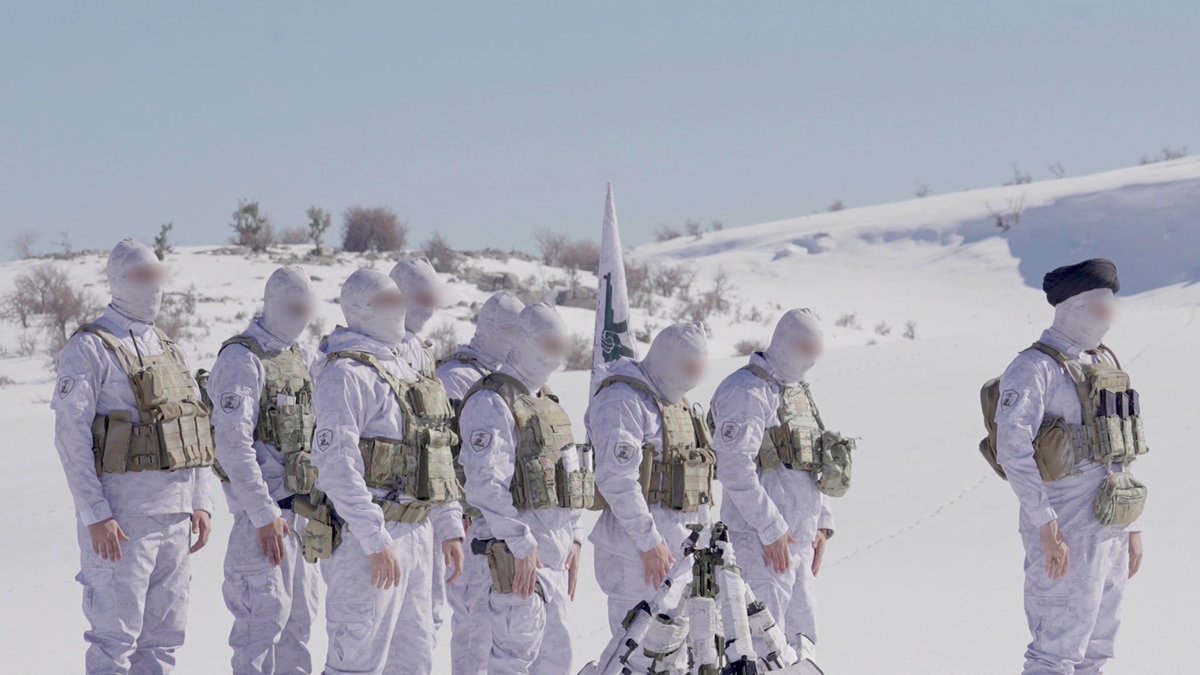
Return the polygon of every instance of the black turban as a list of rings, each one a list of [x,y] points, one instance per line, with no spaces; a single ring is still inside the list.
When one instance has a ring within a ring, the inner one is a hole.
[[[1115,264],[1107,259],[1097,258],[1058,268],[1046,274],[1043,281],[1043,289],[1050,305],[1057,305],[1072,297],[1091,290],[1107,288],[1116,294],[1121,288]]]

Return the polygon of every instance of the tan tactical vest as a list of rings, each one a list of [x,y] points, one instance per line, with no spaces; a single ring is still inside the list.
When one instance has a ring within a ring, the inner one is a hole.
[[[293,494],[308,494],[314,489],[317,473],[311,462],[311,440],[315,424],[312,408],[312,379],[302,353],[296,346],[280,351],[265,351],[253,337],[239,335],[225,341],[220,348],[235,344],[243,346],[258,358],[264,368],[264,383],[259,400],[259,413],[254,432],[256,440],[276,446],[285,457],[285,488]],[[218,475],[227,480],[223,473],[218,470]]]
[[[1037,341],[1030,348],[1048,356],[1064,369],[1075,385],[1081,408],[1081,423],[1077,425],[1067,424],[1061,417],[1048,417],[1043,420],[1035,440],[1035,458],[1044,481],[1053,482],[1074,474],[1076,466],[1086,462],[1104,464],[1127,463],[1148,452],[1141,415],[1139,395],[1130,387],[1130,378],[1121,368],[1118,360],[1111,350],[1102,345],[1095,353],[1100,359],[1098,363],[1087,365],[1071,360],[1054,348]],[[988,435],[980,442],[980,451],[1001,477],[1006,477],[996,458],[996,432],[995,417],[1001,395],[999,377],[986,383],[981,391],[981,399]]]
[[[594,491],[594,476],[589,467],[576,460],[571,467],[564,460],[564,451],[577,452],[569,417],[546,387],[534,396],[517,379],[502,373],[493,373],[482,379],[464,396],[464,401],[481,389],[495,392],[507,405],[515,420],[517,435],[516,459],[511,487],[513,503],[518,510],[553,508],[591,508]]]
[[[662,423],[661,457],[648,442],[643,446],[639,482],[648,505],[658,504],[667,509],[685,512],[696,512],[701,505],[712,503],[712,480],[716,458],[711,448],[711,439],[706,425],[693,411],[686,398],[675,404],[664,403],[645,382],[633,377],[614,375],[600,382],[597,392],[611,385],[621,383],[651,395],[656,402]],[[597,489],[592,509],[602,509],[608,506]]]
[[[852,474],[852,453],[855,447],[855,441],[825,429],[808,384],[803,382],[796,386],[786,386],[777,384],[766,370],[755,364],[743,367],[760,379],[779,388],[780,404],[777,414],[779,424],[768,427],[765,431],[757,459],[760,469],[764,472],[787,469],[809,472],[817,475],[817,487],[822,493],[836,497],[843,496],[850,486]]]
[[[340,351],[328,355],[328,361],[348,358],[369,366],[386,382],[394,395],[402,413],[404,438],[400,439],[361,438],[359,444],[365,467],[364,479],[368,487],[404,494],[428,507],[461,499],[462,491],[455,475],[451,447],[458,439],[450,427],[453,413],[444,388],[437,379],[419,375],[416,381],[401,380],[388,371],[373,354],[359,351]]]
[[[141,421],[134,423],[130,412],[118,411],[96,417],[92,425],[93,445],[98,473],[124,473],[128,471],[179,470],[211,466],[214,460],[214,451],[207,407],[199,400],[184,358],[173,340],[158,328],[153,327],[163,346],[162,355],[149,356],[127,349],[117,336],[96,324],[85,324],[77,330],[98,336],[129,378]]]

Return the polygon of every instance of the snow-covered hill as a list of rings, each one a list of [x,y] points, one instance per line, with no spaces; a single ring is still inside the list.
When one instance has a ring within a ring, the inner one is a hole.
[[[813,306],[827,321],[830,349],[811,377],[828,424],[860,439],[855,488],[836,504],[838,525],[821,578],[822,666],[832,675],[986,675],[1016,672],[1027,637],[1021,602],[1021,563],[1015,498],[978,458],[978,386],[1037,336],[1052,314],[1038,288],[1041,274],[1053,266],[1100,254],[1118,262],[1126,291],[1122,318],[1109,340],[1132,373],[1144,398],[1152,453],[1136,467],[1151,489],[1146,536],[1147,562],[1130,587],[1114,675],[1138,675],[1191,672],[1192,609],[1200,600],[1191,562],[1200,550],[1193,540],[1200,499],[1192,484],[1200,462],[1190,451],[1198,396],[1187,375],[1200,370],[1200,286],[1200,160],[1187,159],[1089,176],[965,192],[716,232],[640,247],[629,259],[654,266],[685,266],[696,271],[701,289],[723,270],[730,284],[728,312],[710,317],[714,357],[709,378],[692,398],[705,402],[721,378],[742,363],[732,355],[737,341],[766,339],[781,308]],[[73,513],[53,448],[49,395],[53,384],[43,355],[20,356],[21,328],[0,324],[0,374],[15,382],[0,388],[0,426],[9,430],[0,487],[11,508],[0,567],[0,651],[8,672],[78,672],[83,650]],[[170,257],[171,287],[188,320],[196,366],[209,363],[220,341],[240,328],[257,305],[262,283],[278,260],[228,253],[214,247],[181,250]],[[229,618],[218,593],[228,515],[221,513],[210,549],[197,554],[188,645],[180,656],[179,674],[226,673]],[[585,575],[573,613],[578,664],[598,654],[607,639],[602,597],[591,578],[591,550],[585,549]],[[342,318],[333,300],[343,277],[364,261],[385,270],[390,263],[343,256],[339,263],[310,267],[318,285],[326,331]],[[470,263],[485,273],[510,272],[548,286],[565,273],[526,260],[479,258]],[[488,294],[471,283],[457,281],[446,319],[462,339],[469,335],[472,306]],[[578,424],[582,421],[587,374],[561,373],[553,384]],[[104,292],[101,256],[84,256],[60,263],[99,298]],[[636,310],[635,324],[663,326],[673,318],[661,297],[656,312]],[[9,292],[16,276],[39,262],[0,264],[0,293]],[[585,335],[592,325],[589,310],[563,308],[572,330]],[[443,634],[434,672],[448,672],[448,635]],[[317,628],[316,652],[324,653],[324,628]],[[1005,233],[995,226],[997,215],[1012,227]],[[911,321],[914,340],[902,336]]]

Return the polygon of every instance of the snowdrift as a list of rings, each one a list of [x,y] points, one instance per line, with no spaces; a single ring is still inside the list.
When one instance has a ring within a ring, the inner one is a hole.
[[[1076,178],[966,192],[740,228],[641,247],[631,257],[656,264],[693,266],[703,278],[724,269],[745,312],[712,318],[714,361],[709,376],[692,398],[704,403],[724,376],[744,362],[731,354],[737,340],[765,338],[782,308],[811,305],[824,315],[831,348],[811,376],[828,425],[860,439],[855,487],[835,504],[837,524],[821,577],[821,666],[830,674],[986,675],[1018,672],[1027,635],[1021,603],[1021,559],[1015,497],[978,457],[978,387],[1035,338],[1052,313],[1038,289],[1042,272],[1059,264],[1098,255],[1116,259],[1126,289],[1122,320],[1109,339],[1143,393],[1151,452],[1135,469],[1151,489],[1146,521],[1147,561],[1130,587],[1113,675],[1189,672],[1192,610],[1200,601],[1191,562],[1200,550],[1193,536],[1200,498],[1192,486],[1200,461],[1192,451],[1197,394],[1186,374],[1200,370],[1196,250],[1200,250],[1200,160],[1183,160]],[[0,569],[0,649],[8,672],[79,672],[83,649],[73,512],[53,447],[49,397],[54,384],[41,355],[18,356],[19,327],[0,325],[0,373],[16,382],[0,389],[0,425],[8,432],[0,485],[11,506]],[[192,340],[194,365],[208,365],[217,345],[253,313],[272,261],[200,248],[182,250],[171,258],[173,292],[196,286],[196,315],[205,325]],[[228,616],[218,592],[229,517],[220,506],[213,543],[195,557],[189,639],[178,660],[181,675],[228,672]],[[601,595],[592,579],[590,546],[584,549],[583,577],[573,612],[576,665],[598,656],[608,638]],[[339,282],[360,260],[315,269],[326,330],[341,320],[335,299]],[[560,373],[552,384],[581,426],[588,378],[585,372]],[[103,294],[102,259],[94,255],[64,262],[74,278]],[[455,284],[460,305],[449,310],[459,337],[469,336],[470,305],[486,293]],[[525,275],[554,274],[531,262],[494,260],[494,269]],[[995,227],[993,213],[1020,204],[1022,217],[1006,234]],[[0,291],[10,291],[14,276],[34,262],[0,264]],[[564,309],[572,330],[585,334],[592,328],[589,311]],[[442,632],[433,672],[448,672],[448,633]],[[324,626],[314,629],[314,653],[325,653]],[[641,313],[633,321],[669,321]],[[911,321],[914,340],[901,335]],[[752,305],[764,316],[746,318]]]

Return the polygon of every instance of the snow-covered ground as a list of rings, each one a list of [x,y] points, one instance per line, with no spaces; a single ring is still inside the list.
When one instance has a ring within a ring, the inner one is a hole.
[[[1200,458],[1188,453],[1199,397],[1188,376],[1200,371],[1200,258],[1200,160],[1186,159],[1077,178],[966,192],[734,229],[640,247],[632,252],[633,260],[694,266],[703,280],[725,270],[742,311],[711,319],[714,358],[710,375],[693,398],[705,402],[721,378],[743,362],[731,355],[737,340],[766,338],[781,307],[812,306],[825,318],[831,347],[811,377],[828,424],[860,439],[854,489],[835,504],[838,525],[821,578],[821,666],[832,675],[985,675],[1017,672],[1027,635],[1021,601],[1021,554],[1015,498],[978,457],[978,386],[1038,335],[1053,313],[1037,288],[1044,270],[1098,254],[1117,261],[1126,290],[1122,318],[1108,341],[1131,371],[1144,399],[1152,452],[1136,469],[1152,490],[1146,521],[1147,561],[1129,589],[1113,675],[1180,673],[1194,670],[1191,643],[1200,592],[1194,573]],[[0,389],[0,426],[8,432],[0,486],[10,510],[0,565],[0,649],[7,672],[78,673],[83,649],[73,512],[54,450],[48,400],[54,382],[42,355],[16,356],[21,330],[9,322],[0,326],[0,374],[16,382]],[[220,341],[243,326],[274,263],[268,258],[221,254],[213,247],[183,249],[169,258],[172,292],[196,288],[194,366],[208,366]],[[179,656],[180,674],[227,673],[229,617],[218,593],[228,516],[221,507],[212,544],[196,556],[188,644]],[[585,547],[584,575],[573,611],[577,665],[597,656],[608,638],[602,597],[591,576],[591,551]],[[314,267],[326,331],[341,319],[334,299],[343,277],[363,260],[347,258],[335,265]],[[448,311],[461,338],[469,336],[471,305],[487,295],[466,284],[451,284],[457,305]],[[553,385],[581,425],[587,373],[557,375]],[[85,256],[61,263],[99,298],[104,294],[101,256]],[[550,279],[562,273],[525,260],[480,260],[479,267]],[[0,264],[0,292],[10,291],[15,276],[37,262]],[[591,330],[591,312],[568,308],[563,311],[574,332]],[[1002,237],[991,213],[1022,210],[1020,222]],[[448,633],[443,633],[433,671],[448,672]],[[314,650],[324,654],[324,626],[316,627]],[[901,337],[909,321],[915,323],[915,340]],[[745,318],[753,306],[765,316],[755,322]],[[884,322],[892,328],[887,336],[874,332]],[[638,310],[634,322],[652,319]]]

